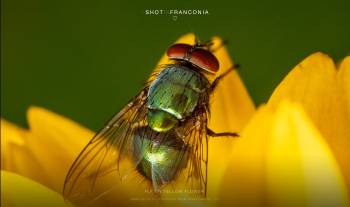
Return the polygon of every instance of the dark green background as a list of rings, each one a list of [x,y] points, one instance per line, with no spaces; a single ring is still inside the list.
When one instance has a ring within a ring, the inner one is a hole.
[[[316,1],[293,0],[289,2],[277,1],[273,2],[263,1],[203,1],[141,1],[137,2],[112,0],[108,1],[32,0],[2,0],[1,89],[1,116],[9,120],[25,126],[25,112],[29,105],[42,106],[71,118],[95,130],[101,126],[106,120],[140,90],[143,82],[168,46],[181,35],[188,32],[195,32],[203,40],[213,35],[218,35],[230,41],[228,47],[232,57],[243,66],[239,72],[256,104],[260,104],[268,99],[273,89],[290,69],[306,56],[316,51],[322,51],[332,56],[337,61],[350,53],[350,0]],[[171,16],[148,16],[144,14],[145,9],[209,9],[210,16],[179,16],[177,21],[173,21]]]

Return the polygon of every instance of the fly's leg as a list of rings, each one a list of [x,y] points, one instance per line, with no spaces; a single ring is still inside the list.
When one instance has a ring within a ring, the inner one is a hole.
[[[208,128],[207,129],[207,134],[212,137],[226,137],[224,136],[229,137],[239,137],[239,135],[237,133],[233,132],[225,132],[217,133],[212,130]]]
[[[211,85],[210,88],[210,93],[212,93],[214,91],[220,80],[226,76],[231,72],[233,72],[233,70],[239,68],[239,66],[240,65],[236,64],[234,66],[230,68],[219,76],[215,78],[215,79]]]

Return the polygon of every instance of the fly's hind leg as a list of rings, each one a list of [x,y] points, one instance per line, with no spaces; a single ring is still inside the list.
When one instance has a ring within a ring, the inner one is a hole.
[[[237,133],[233,132],[223,132],[217,133],[212,130],[208,128],[207,129],[207,134],[212,137],[239,137],[239,135]]]
[[[235,71],[233,70],[238,68],[241,66],[238,64],[236,64],[230,68],[220,75],[214,79],[214,80],[210,87],[210,93],[212,93],[213,92],[220,81],[221,80],[231,72]]]

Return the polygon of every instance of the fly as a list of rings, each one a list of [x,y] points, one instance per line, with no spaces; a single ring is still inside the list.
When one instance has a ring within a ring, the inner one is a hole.
[[[225,136],[236,137],[238,133],[230,132],[217,133],[207,127],[207,123],[210,115],[209,100],[219,81],[236,67],[234,66],[210,82],[206,76],[214,76],[219,69],[219,63],[213,52],[210,41],[201,45],[196,39],[194,45],[178,43],[169,47],[166,54],[172,63],[160,67],[152,73],[149,80],[139,94],[130,101],[124,108],[111,118],[103,128],[93,137],[74,162],[67,175],[64,186],[64,196],[73,201],[84,199],[94,191],[98,191],[103,194],[113,187],[111,183],[103,187],[98,187],[106,174],[124,178],[131,174],[136,172],[148,181],[155,191],[159,191],[163,186],[170,185],[180,180],[186,180],[185,185],[194,190],[201,189],[201,194],[206,197],[207,181],[208,151],[208,137],[218,137]],[[125,160],[129,161],[129,165],[121,165]]]

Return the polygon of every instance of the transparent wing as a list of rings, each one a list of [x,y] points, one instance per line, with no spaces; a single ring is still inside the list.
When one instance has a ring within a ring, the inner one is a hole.
[[[192,189],[196,190],[198,194],[206,195],[207,187],[207,178],[208,156],[208,147],[207,124],[207,114],[204,110],[199,112],[199,114],[195,115],[195,124],[191,123],[192,128],[187,135],[185,139],[189,139],[189,146],[191,146],[189,163],[187,179],[186,183]]]
[[[187,158],[187,164],[185,169],[180,172],[176,180],[172,183],[172,187],[176,188],[181,190],[190,191],[192,196],[206,196],[207,186],[207,178],[208,156],[208,147],[207,124],[207,119],[208,115],[206,110],[199,109],[194,112],[193,117],[185,122],[182,126],[177,129],[178,135],[185,141],[184,147],[179,156],[179,158]]]
[[[112,117],[108,123],[95,135],[79,155],[71,167],[66,177],[63,194],[66,198],[73,202],[81,203],[88,199],[92,199],[96,196],[107,191],[112,188],[116,180],[111,181],[111,179],[119,179],[120,175],[124,173],[130,169],[130,171],[134,170],[138,161],[133,159],[132,155],[133,151],[133,142],[132,144],[134,130],[139,126],[147,124],[146,121],[147,113],[146,98],[148,89],[146,87],[118,113]],[[119,168],[123,165],[123,169]],[[126,171],[121,173],[122,170]]]

